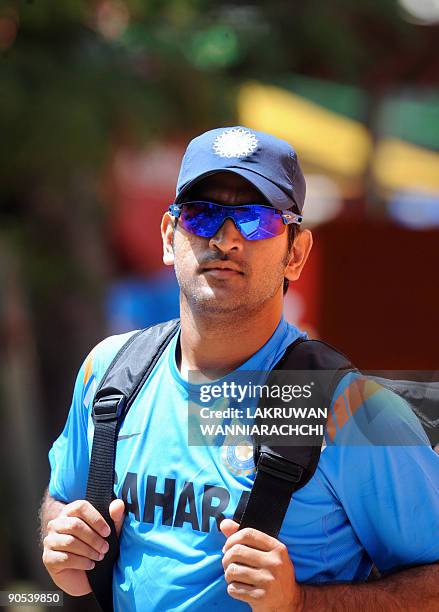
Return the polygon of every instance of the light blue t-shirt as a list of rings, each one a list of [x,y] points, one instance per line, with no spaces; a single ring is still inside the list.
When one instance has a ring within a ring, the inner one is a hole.
[[[117,445],[115,494],[125,501],[127,513],[120,537],[120,556],[114,571],[113,587],[115,610],[126,612],[143,609],[154,611],[177,610],[247,610],[249,606],[228,596],[221,562],[224,537],[217,527],[222,517],[232,518],[240,502],[246,499],[254,478],[252,454],[232,446],[188,446],[188,383],[180,376],[175,359],[177,335],[163,354],[123,422]],[[340,381],[334,396],[331,419],[335,440],[342,438],[350,428],[358,428],[356,444],[329,444],[323,451],[314,478],[293,496],[279,535],[287,547],[299,582],[318,583],[367,579],[373,563],[383,572],[403,566],[433,562],[439,559],[439,458],[431,449],[421,428],[402,399],[382,388],[370,390],[365,403],[368,415],[377,413],[374,423],[408,431],[419,443],[402,446],[377,446],[360,440],[365,431],[358,419],[347,419],[353,412],[353,385],[358,376],[350,373]],[[48,491],[54,498],[67,502],[84,498],[93,436],[93,424],[90,411],[94,391],[113,357],[131,334],[107,338],[94,349],[79,371],[69,415],[64,429],[50,451],[51,477]],[[269,341],[239,369],[268,371],[276,364],[286,349],[302,332],[282,319]],[[380,410],[383,402],[392,404],[392,410]]]

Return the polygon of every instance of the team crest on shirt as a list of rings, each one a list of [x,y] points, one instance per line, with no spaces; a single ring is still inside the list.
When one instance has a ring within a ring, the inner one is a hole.
[[[221,450],[221,460],[224,466],[233,474],[241,476],[245,476],[255,472],[256,470],[253,458],[253,445],[247,443],[244,440],[243,443],[238,445],[223,446]]]
[[[258,146],[258,141],[255,135],[251,132],[243,128],[232,128],[223,131],[216,137],[212,146],[214,153],[221,157],[230,158],[244,158],[254,153]]]

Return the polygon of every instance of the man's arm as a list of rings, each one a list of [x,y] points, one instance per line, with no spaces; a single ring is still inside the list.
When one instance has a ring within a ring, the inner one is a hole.
[[[49,521],[58,517],[66,505],[66,504],[57,500],[50,496],[48,489],[45,490],[39,513],[40,529],[40,542],[42,547],[44,547],[44,539],[47,534],[47,529]]]
[[[95,563],[103,558],[109,547],[105,538],[110,534],[110,528],[102,516],[88,501],[78,500],[69,504],[65,504],[56,500],[46,491],[40,511],[41,531],[41,536],[43,548],[43,562],[55,584],[70,595],[79,596],[90,593],[91,589],[86,572],[94,567]],[[124,503],[120,500],[114,500],[110,505],[110,515],[115,523],[117,533],[119,533],[124,519]]]
[[[221,524],[221,529],[227,539],[224,549],[223,566],[230,596],[248,603],[254,612],[308,612],[318,610],[338,612],[351,612],[359,609],[363,612],[382,612],[416,611],[434,612],[439,609],[439,565],[435,564],[408,569],[370,583],[358,584],[321,585],[315,586],[296,583],[294,568],[285,545],[278,540],[254,529],[245,529],[238,531],[239,524],[226,518]]]
[[[439,564],[433,564],[411,568],[371,582],[363,584],[328,585],[320,586],[300,585],[303,592],[303,611],[314,610],[334,610],[334,612],[347,612],[360,609],[364,612],[391,612],[395,611],[416,612],[420,610],[424,612],[434,612],[439,610]]]

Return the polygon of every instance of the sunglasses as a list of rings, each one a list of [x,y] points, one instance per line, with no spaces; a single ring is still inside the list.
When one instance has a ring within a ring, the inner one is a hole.
[[[250,240],[258,240],[265,239],[280,235],[284,232],[285,226],[292,223],[300,224],[303,216],[287,211],[280,211],[268,205],[250,204],[235,206],[223,205],[205,201],[192,201],[179,204],[171,204],[168,209],[170,214],[180,220],[181,227],[190,233],[201,237],[210,238],[216,234],[226,219],[230,218],[245,239]]]

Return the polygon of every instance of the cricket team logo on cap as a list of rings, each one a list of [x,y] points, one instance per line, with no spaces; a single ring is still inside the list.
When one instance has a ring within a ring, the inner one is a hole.
[[[251,132],[243,128],[232,128],[225,130],[216,137],[212,146],[214,153],[221,157],[230,158],[244,158],[254,153],[258,146],[258,141],[255,135]]]

